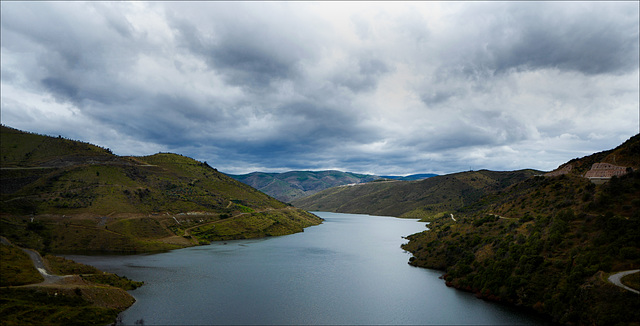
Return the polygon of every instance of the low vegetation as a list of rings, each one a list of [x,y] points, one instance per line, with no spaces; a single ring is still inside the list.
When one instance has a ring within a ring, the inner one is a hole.
[[[580,176],[580,170],[554,177],[533,177],[455,211],[455,220],[448,214],[432,219],[428,231],[409,236],[409,242],[403,247],[414,255],[410,261],[411,265],[444,270],[447,284],[463,290],[475,292],[479,297],[529,308],[548,316],[556,322],[567,324],[626,325],[639,324],[640,314],[637,309],[640,303],[638,295],[609,283],[606,278],[610,273],[640,268],[640,173],[637,166],[631,166],[637,170],[620,177],[614,177],[603,185],[596,185]],[[623,154],[630,148],[638,148],[639,137],[636,136],[615,150],[596,154],[599,160],[606,160],[615,154],[618,161],[634,161]],[[584,161],[594,161],[593,156],[571,161],[577,166],[585,165]]]
[[[11,288],[3,289],[0,293],[0,318],[4,326],[14,325],[18,326],[27,325],[102,325],[113,323],[119,311],[118,309],[98,306],[94,305],[84,297],[85,291],[79,288],[73,289],[56,289],[41,287],[31,288]],[[98,288],[91,292],[95,295],[102,294],[106,297],[108,295],[115,296],[120,293],[113,291],[105,291]]]
[[[163,153],[142,157],[123,157],[114,155],[107,149],[81,142],[33,134],[2,126],[2,183],[0,220],[1,234],[21,246],[45,252],[146,252],[167,250],[205,243],[214,239],[242,238],[288,234],[301,231],[305,227],[321,223],[321,219],[287,205],[219,172],[208,164],[177,154]],[[200,227],[202,232],[189,232],[196,227]]]
[[[283,173],[270,173],[254,172],[249,174],[239,175],[228,175],[234,178],[284,202],[290,202],[294,200],[309,196],[328,188],[344,185],[369,182],[381,178],[376,176],[346,172],[334,171],[292,171]]]
[[[0,244],[0,257],[2,258],[2,262],[0,265],[0,286],[2,287],[38,283],[44,281],[44,279],[38,271],[37,271],[28,255],[20,249],[10,245]]]
[[[103,325],[111,323],[116,319],[117,314],[131,305],[136,300],[125,291],[134,289],[144,284],[110,273],[105,273],[95,268],[56,256],[48,255],[44,257],[45,264],[52,275],[70,275],[59,280],[42,283],[44,279],[35,268],[30,258],[19,247],[3,243],[0,247],[2,251],[0,268],[2,272],[0,276],[0,319],[3,325]]]
[[[309,213],[302,213],[292,209],[291,210],[273,211],[268,211],[254,214],[250,214],[241,218],[229,219],[216,223],[194,228],[191,233],[199,239],[208,241],[238,239],[253,238],[290,234],[292,230],[298,232],[302,232],[306,227],[318,224],[318,217]]]
[[[349,186],[331,188],[310,196],[291,202],[296,206],[307,210],[380,215],[413,218],[430,218],[438,216],[446,212],[451,212],[479,201],[486,195],[504,190],[511,185],[542,173],[534,170],[526,170],[506,172],[500,172],[481,170],[432,177],[419,181],[385,181]]]
[[[630,287],[636,290],[640,291],[640,272],[637,272],[632,274],[624,276],[621,280],[621,282],[625,285]]]
[[[118,313],[131,305],[134,300],[126,291],[134,289],[142,284],[113,274],[103,273],[92,267],[75,263],[50,254],[57,253],[131,253],[161,251],[208,243],[212,240],[246,238],[288,234],[302,231],[304,227],[321,223],[322,219],[299,209],[294,208],[219,172],[208,164],[177,154],[163,153],[142,157],[125,157],[113,155],[109,149],[78,141],[33,134],[0,125],[1,138],[0,174],[0,234],[16,246],[34,249],[45,255],[45,262],[53,274],[76,275],[59,284],[40,283],[43,278],[20,248],[3,244],[0,268],[0,319],[3,325],[43,324],[48,325],[104,325],[114,321]]]

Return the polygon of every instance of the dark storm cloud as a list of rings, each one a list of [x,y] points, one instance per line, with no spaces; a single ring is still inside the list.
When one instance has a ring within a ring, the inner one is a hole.
[[[77,99],[79,91],[77,87],[71,83],[65,80],[57,78],[51,77],[45,77],[41,82],[47,90],[63,98],[73,101]]]
[[[91,141],[125,155],[140,155],[169,150],[207,161],[225,172],[242,173],[254,170],[321,169],[329,168],[372,173],[452,172],[470,168],[554,168],[577,151],[603,150],[636,132],[637,118],[638,96],[638,3],[506,3],[425,3],[148,2],[2,2],[2,123],[36,132],[49,132]]]
[[[351,66],[355,67],[354,71],[348,71],[335,77],[334,82],[337,85],[349,88],[351,91],[356,93],[366,91],[370,91],[376,87],[381,76],[391,70],[383,61],[371,58],[358,58],[356,62]]]
[[[465,65],[465,73],[474,74],[479,68],[501,73],[507,72],[511,69],[519,69],[532,70],[546,68],[575,71],[585,74],[623,73],[638,68],[638,46],[637,3],[628,2],[619,4],[614,7],[602,2],[593,3],[535,2],[523,3],[472,3],[465,7],[456,18],[453,24],[465,29],[466,33],[459,35],[452,44],[460,47],[453,59],[455,63]]]
[[[204,8],[211,8],[204,15],[186,9],[181,5],[169,4],[168,6],[176,9],[167,13],[168,24],[174,28],[179,38],[178,42],[190,51],[204,57],[211,69],[224,75],[229,83],[255,89],[268,87],[272,80],[295,78],[298,61],[313,55],[314,45],[314,33],[305,27],[299,25],[304,22],[295,19],[295,13],[285,4],[275,4],[262,11],[245,3],[229,4],[208,4],[203,4]],[[279,20],[282,15],[288,19]],[[265,4],[255,4],[259,8]],[[192,15],[198,18],[194,21]]]

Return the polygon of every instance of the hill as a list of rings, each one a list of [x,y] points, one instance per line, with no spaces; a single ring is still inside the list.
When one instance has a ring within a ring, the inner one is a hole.
[[[443,215],[432,219],[428,230],[408,237],[409,242],[402,247],[414,255],[409,263],[416,266],[444,270],[447,285],[475,293],[479,297],[520,306],[537,311],[560,323],[576,325],[638,325],[640,320],[640,296],[607,282],[608,276],[616,272],[640,268],[640,164],[640,135],[636,135],[615,149],[572,160],[560,166],[557,170],[516,183],[500,192],[493,192],[470,205],[462,207],[451,215]],[[590,178],[604,162],[609,171],[623,171],[606,179]]]
[[[100,271],[93,267],[76,263],[63,258],[50,255],[42,257],[32,250],[16,247],[4,238],[0,237],[0,251],[2,255],[2,263],[0,267],[0,285],[3,289],[0,293],[0,306],[2,325],[106,325],[116,320],[118,314],[133,304],[135,300],[127,291],[141,286],[143,282],[137,282],[113,274]],[[39,265],[37,270],[34,261]]]
[[[337,187],[325,190],[308,197],[293,201],[292,205],[309,210],[367,214],[415,218],[421,218],[432,217],[447,212],[452,212],[459,208],[473,203],[489,193],[500,191],[515,183],[541,173],[540,171],[528,170],[501,172],[483,170],[436,176],[418,181],[379,180],[363,184]]]
[[[293,233],[321,222],[318,217],[287,205],[221,173],[207,164],[178,154],[164,153],[141,157],[126,157],[114,155],[107,149],[83,142],[29,133],[2,126],[0,132],[2,139],[0,161],[1,177],[0,200],[1,204],[0,219],[3,235],[18,245],[47,252],[90,251],[142,252],[184,247],[213,240],[255,237]]]
[[[336,171],[291,171],[283,173],[267,173],[257,172],[241,175],[228,175],[231,177],[257,189],[284,202],[288,202],[314,194],[322,190],[333,187],[342,185],[363,183],[379,179],[377,176]]]

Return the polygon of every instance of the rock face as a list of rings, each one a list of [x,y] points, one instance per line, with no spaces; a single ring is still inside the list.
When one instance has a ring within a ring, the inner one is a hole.
[[[629,172],[629,168],[608,163],[599,162],[592,165],[591,169],[584,174],[584,177],[597,184],[601,184],[604,183],[614,176],[621,176],[626,174]],[[572,170],[573,167],[572,164],[567,164],[553,171],[543,174],[547,177],[552,177],[569,174]]]
[[[589,171],[587,171],[584,177],[589,179],[593,183],[598,184],[602,184],[608,181],[611,177],[616,176],[620,176],[624,175],[629,172],[627,167],[619,166],[607,163],[594,163]]]
[[[574,167],[570,164],[567,164],[553,171],[544,174],[544,176],[551,177],[568,174],[572,169]]]
[[[591,169],[585,175],[586,178],[610,178],[614,176],[621,176],[627,173],[627,167],[617,166],[612,164],[606,163],[594,163]]]

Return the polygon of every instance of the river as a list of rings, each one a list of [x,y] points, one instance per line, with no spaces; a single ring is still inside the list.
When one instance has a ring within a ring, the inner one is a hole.
[[[425,230],[425,224],[413,220],[363,215],[314,212],[325,220],[323,224],[307,228],[304,232],[285,236],[260,239],[227,241],[155,254],[116,256],[90,256],[68,255],[64,257],[133,279],[145,281],[145,285],[130,292],[138,301],[122,314],[123,322],[130,325],[143,320],[145,325],[279,324],[343,324],[496,325],[542,325],[542,319],[505,306],[480,300],[471,294],[446,287],[443,280],[439,279],[442,272],[413,267],[407,263],[411,255],[399,248],[406,240],[401,237]]]

